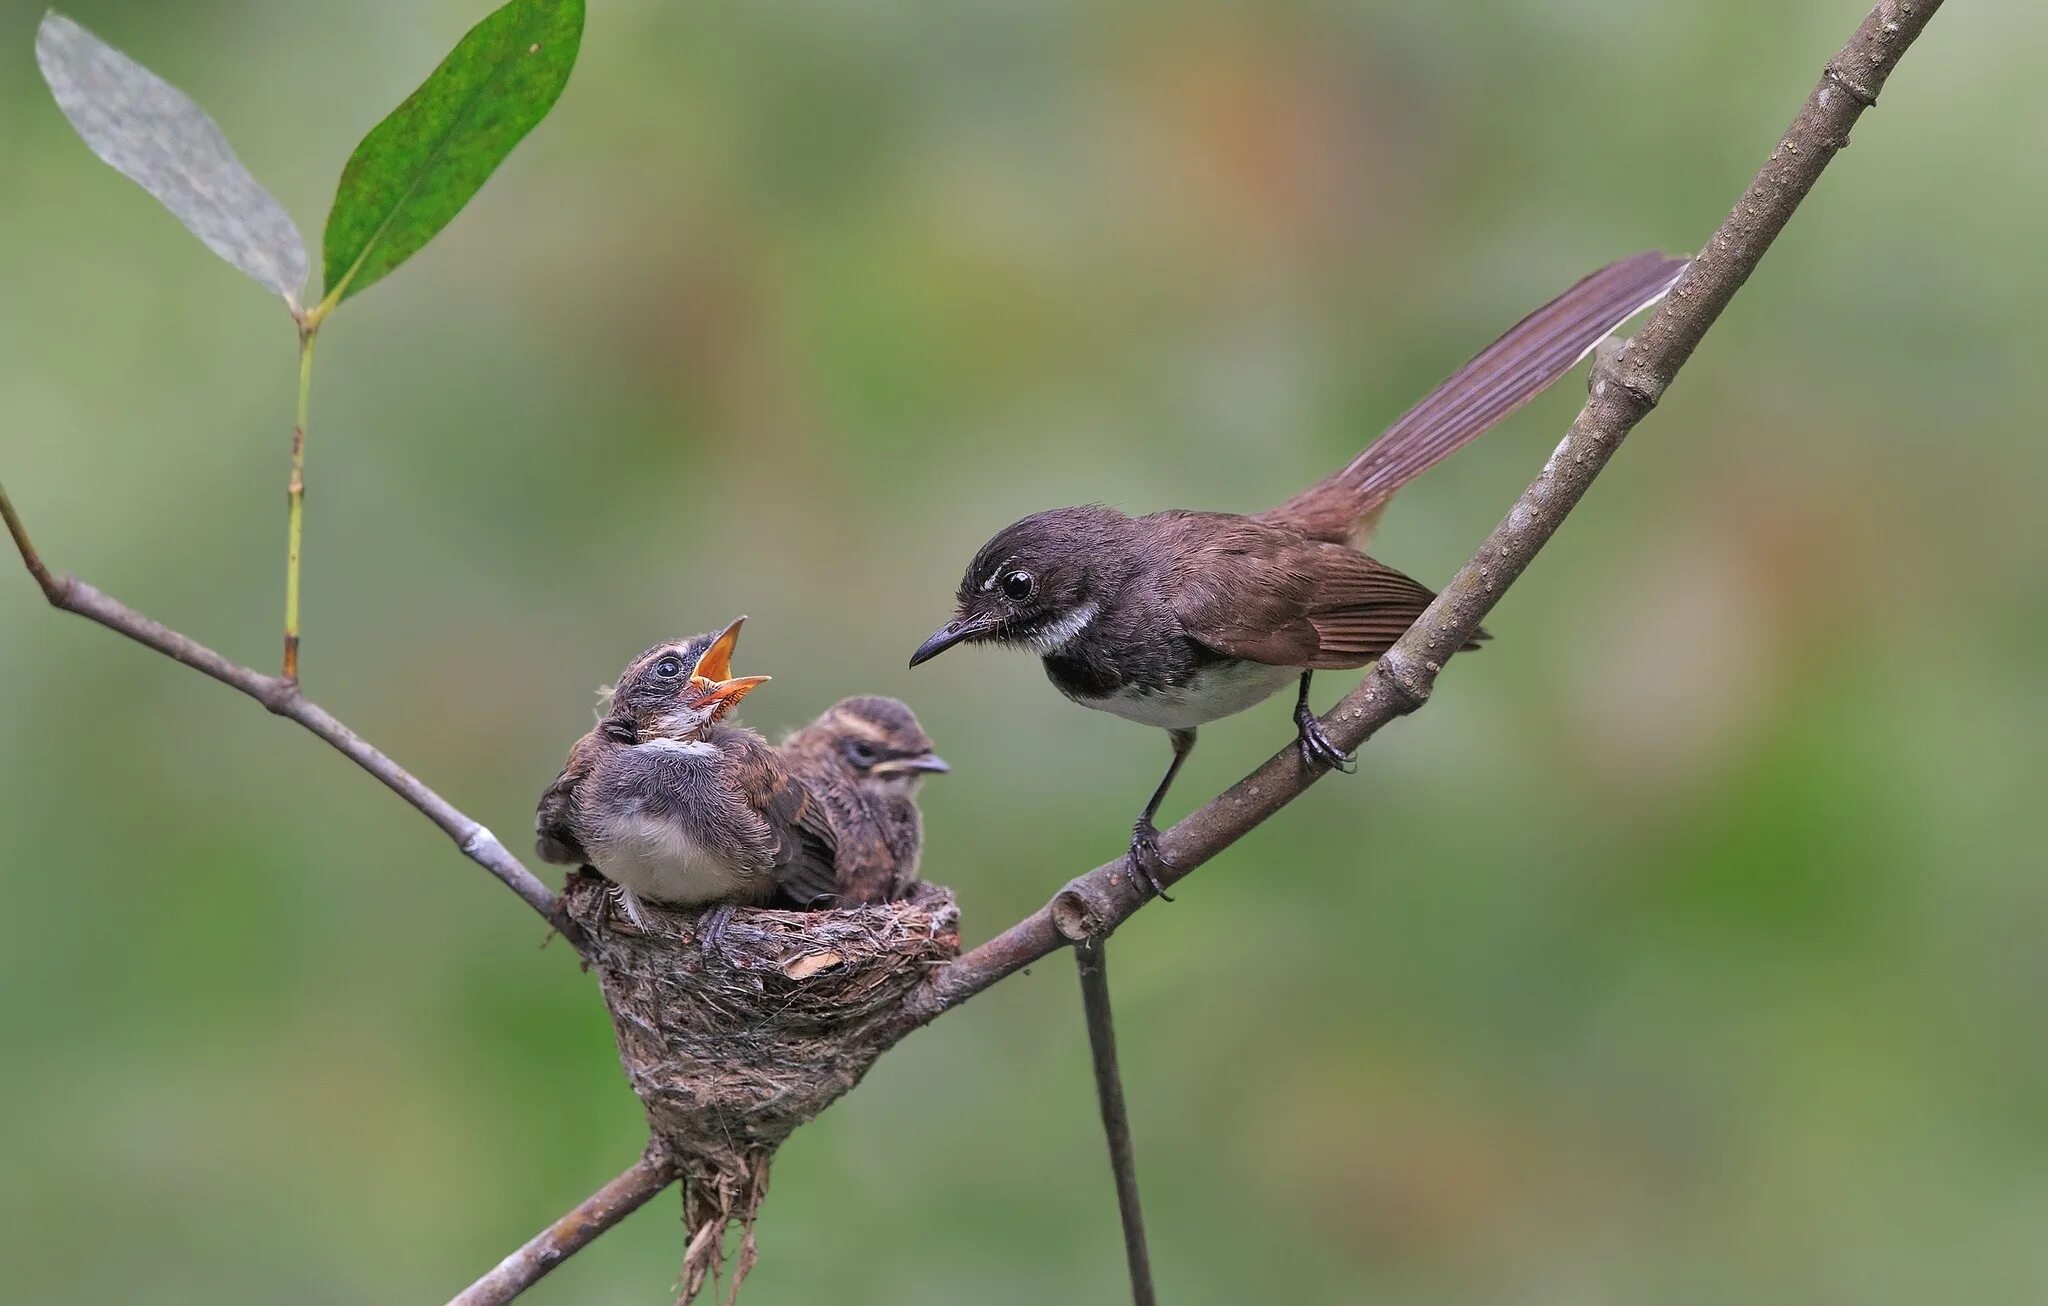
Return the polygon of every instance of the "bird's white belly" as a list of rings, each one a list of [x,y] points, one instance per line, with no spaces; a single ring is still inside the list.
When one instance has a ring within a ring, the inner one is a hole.
[[[736,901],[752,896],[748,878],[693,840],[677,822],[643,815],[621,818],[608,830],[601,845],[591,848],[593,863],[606,877],[641,898],[688,907],[716,901]]]
[[[1141,724],[1169,729],[1190,729],[1245,710],[1299,679],[1299,670],[1246,661],[1223,662],[1197,673],[1187,684],[1150,692],[1130,685],[1105,698],[1081,700],[1087,705]]]

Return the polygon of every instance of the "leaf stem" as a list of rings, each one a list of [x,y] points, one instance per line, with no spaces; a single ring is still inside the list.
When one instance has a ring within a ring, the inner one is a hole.
[[[14,542],[26,566],[43,591],[55,601],[58,591],[55,581],[35,550],[23,524],[6,492],[4,484],[0,484],[0,518]]]
[[[296,684],[299,678],[300,606],[300,566],[304,510],[304,449],[308,420],[314,346],[318,331],[318,319],[301,319],[299,334],[299,376],[295,427],[293,433],[291,468],[287,491],[289,520],[283,665],[282,676],[285,681]]]

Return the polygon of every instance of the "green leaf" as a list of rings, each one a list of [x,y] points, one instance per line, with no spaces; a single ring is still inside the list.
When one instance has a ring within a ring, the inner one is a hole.
[[[523,137],[543,119],[563,91],[576,59],[584,21],[585,0],[510,0],[470,31],[431,76],[360,142],[342,174],[324,236],[326,302],[329,307],[375,283],[422,248],[458,214]]]
[[[217,124],[190,98],[65,16],[52,11],[41,20],[36,43],[37,63],[61,110],[96,155],[144,188],[219,256],[285,299],[296,311],[297,295],[306,278],[308,258],[301,236],[285,211],[238,160]]]

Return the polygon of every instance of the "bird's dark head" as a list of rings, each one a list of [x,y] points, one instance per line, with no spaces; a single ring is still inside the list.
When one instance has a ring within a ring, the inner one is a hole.
[[[1093,621],[1127,551],[1126,537],[1132,520],[1114,509],[1092,505],[1036,513],[1003,529],[982,547],[962,578],[956,599],[956,616],[915,651],[909,663],[913,667],[958,644],[991,643],[1029,647],[1043,655],[1056,652]]]
[[[665,642],[649,649],[627,667],[612,691],[611,704],[602,729],[617,741],[636,743],[659,739],[689,741],[729,714],[747,694],[770,678],[765,676],[733,677],[730,661],[744,616],[714,635]]]
[[[908,706],[892,698],[861,696],[842,700],[790,738],[787,747],[828,755],[852,772],[862,784],[885,792],[914,795],[925,776],[949,771]]]

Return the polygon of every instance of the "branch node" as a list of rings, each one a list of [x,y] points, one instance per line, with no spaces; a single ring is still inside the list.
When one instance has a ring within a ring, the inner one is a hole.
[[[1441,668],[1439,663],[1427,662],[1420,666],[1413,664],[1409,655],[1397,646],[1381,656],[1376,665],[1376,674],[1396,691],[1396,695],[1406,703],[1399,710],[1404,713],[1415,711],[1427,702],[1432,692],[1436,674]]]
[[[1102,932],[1103,918],[1091,904],[1087,890],[1078,884],[1071,884],[1054,896],[1050,908],[1054,926],[1065,939],[1074,944],[1087,944],[1095,941]]]
[[[256,696],[266,709],[274,715],[289,718],[304,700],[298,680],[281,677],[261,677],[260,682],[260,691]]]
[[[1134,907],[1118,900],[1119,895],[1136,884],[1126,864],[1119,862],[1110,876],[1100,877],[1092,873],[1074,878],[1056,894],[1048,908],[1054,927],[1065,941],[1077,944],[1094,943],[1106,939]],[[1149,896],[1149,889],[1138,889],[1139,900]]]
[[[502,844],[486,826],[479,824],[460,844],[460,851],[473,859],[478,859],[485,850]]]
[[[1836,64],[1830,63],[1825,70],[1826,78],[1866,108],[1875,107],[1877,100],[1876,92],[1863,83],[1844,73]]]
[[[41,588],[48,603],[55,608],[68,609],[71,597],[78,582],[77,578],[69,573],[51,574],[38,558],[29,560],[28,565],[32,575]]]
[[[1623,339],[1610,338],[1595,349],[1595,363],[1588,380],[1588,392],[1594,399],[1604,398],[1609,387],[1620,391],[1644,414],[1660,402],[1665,383],[1650,371],[1633,365],[1633,351],[1629,348],[1634,337]]]

